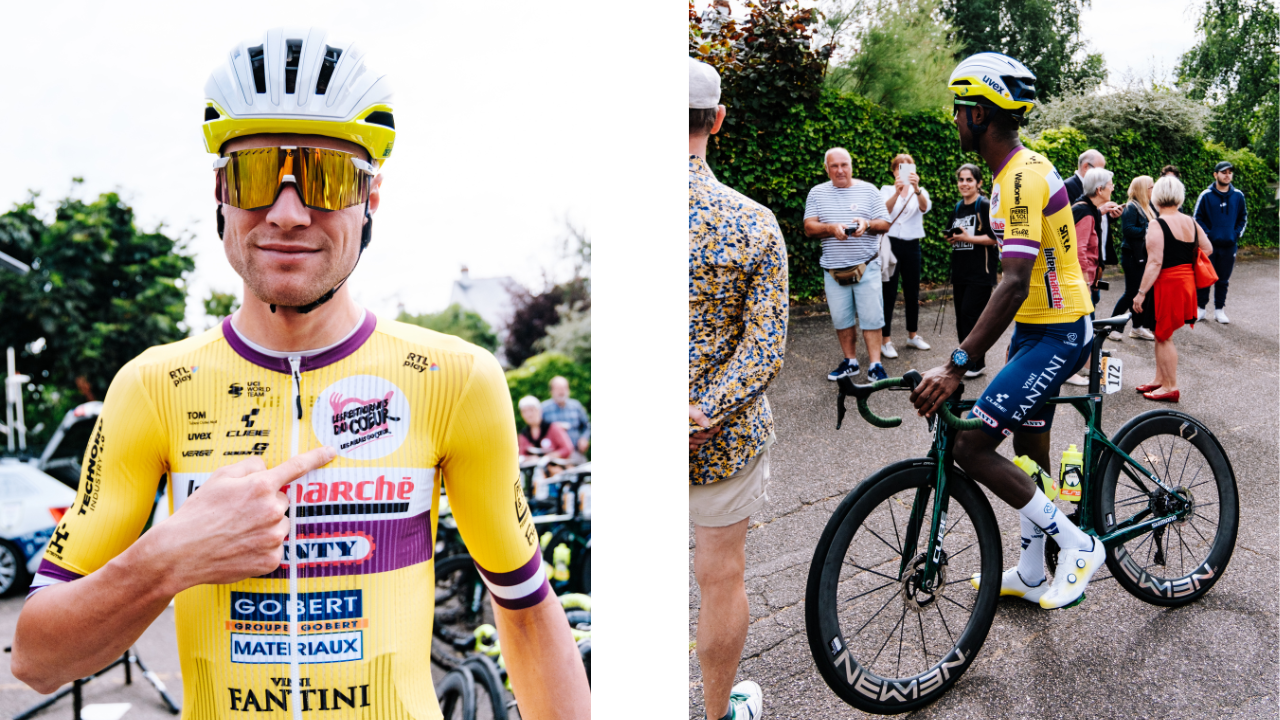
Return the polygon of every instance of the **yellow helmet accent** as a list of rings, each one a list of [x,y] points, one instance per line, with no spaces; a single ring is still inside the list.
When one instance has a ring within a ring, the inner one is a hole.
[[[971,56],[962,61],[951,74],[948,87],[958,97],[986,102],[996,107],[1009,111],[1018,116],[1022,116],[1036,106],[1035,75],[1017,60],[1001,54],[987,52]]]
[[[367,121],[370,116],[379,112],[390,115],[393,107],[384,103],[368,107],[356,118],[343,122],[337,122],[319,119],[255,117],[238,118],[230,117],[214,101],[207,101],[207,107],[212,108],[220,117],[205,122],[202,127],[207,152],[217,154],[225,143],[234,138],[256,134],[279,133],[311,134],[346,140],[360,145],[366,149],[375,163],[380,163],[391,155],[395,139],[395,131],[393,127]]]

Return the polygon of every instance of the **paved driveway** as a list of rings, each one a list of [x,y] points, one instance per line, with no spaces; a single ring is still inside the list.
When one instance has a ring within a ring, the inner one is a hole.
[[[1277,440],[1280,397],[1277,259],[1273,256],[1244,260],[1235,267],[1229,302],[1230,326],[1207,322],[1177,333],[1181,409],[1203,420],[1225,445],[1239,484],[1241,521],[1235,553],[1223,578],[1204,599],[1182,609],[1164,609],[1137,601],[1110,578],[1090,587],[1086,603],[1072,610],[1049,612],[1015,598],[1002,599],[986,643],[965,676],[942,699],[911,715],[918,718],[1215,718],[1277,718],[1278,601]],[[768,392],[777,420],[769,504],[753,521],[747,540],[747,584],[752,622],[738,679],[752,678],[764,686],[767,718],[870,718],[843,703],[823,682],[812,661],[805,635],[804,588],[814,545],[834,508],[859,480],[890,461],[922,455],[930,440],[923,420],[909,418],[896,430],[878,430],[862,422],[852,405],[843,430],[835,430],[835,390],[824,376],[841,359],[828,315],[792,318],[785,368]],[[1124,391],[1105,400],[1104,429],[1114,430],[1130,417],[1156,406],[1130,389],[1154,377],[1153,343],[1128,338],[1108,345],[1124,360]],[[956,342],[953,308],[947,307],[941,332],[934,332],[937,305],[921,309],[920,331],[934,347],[929,352],[900,348],[901,358],[885,361],[890,376],[942,364]],[[1017,560],[1017,513],[988,493],[1000,524],[1007,568]],[[1084,423],[1069,409],[1058,410],[1051,457],[1058,459],[1069,441],[1078,442]],[[690,718],[703,718],[700,667],[690,652]],[[965,396],[972,397],[1001,365],[1010,330],[988,357],[989,375],[970,382]],[[906,395],[892,394],[872,401],[882,414],[908,414]],[[693,637],[699,602],[690,553],[690,641]],[[1099,304],[1108,315],[1124,284],[1116,279]],[[905,339],[899,306],[895,333]]]

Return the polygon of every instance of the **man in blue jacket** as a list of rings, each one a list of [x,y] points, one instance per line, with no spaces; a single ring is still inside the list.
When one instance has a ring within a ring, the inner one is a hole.
[[[1246,200],[1242,192],[1233,186],[1233,164],[1223,161],[1216,164],[1214,172],[1215,182],[1200,194],[1192,214],[1213,244],[1214,251],[1210,258],[1218,277],[1214,290],[1215,318],[1217,322],[1224,324],[1230,323],[1224,311],[1229,280],[1234,264],[1238,241],[1247,226]],[[1198,289],[1198,318],[1203,321],[1209,296],[1209,288]]]

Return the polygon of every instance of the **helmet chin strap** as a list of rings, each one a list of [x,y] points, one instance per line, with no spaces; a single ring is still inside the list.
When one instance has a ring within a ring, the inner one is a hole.
[[[306,314],[316,309],[333,298],[338,290],[344,285],[346,281],[355,270],[354,265],[352,271],[336,285],[313,302],[294,308],[300,314]],[[360,250],[357,260],[356,267],[364,251],[371,241],[372,223],[372,218],[369,212],[368,200],[366,200]],[[276,304],[270,304],[270,311],[275,315],[277,306]]]

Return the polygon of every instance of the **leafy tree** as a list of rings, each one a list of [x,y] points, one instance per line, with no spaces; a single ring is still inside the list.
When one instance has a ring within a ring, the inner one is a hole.
[[[819,19],[816,9],[801,7],[798,0],[759,0],[747,4],[751,15],[741,24],[731,20],[710,37],[702,36],[700,21],[690,1],[690,55],[708,62],[721,73],[721,101],[729,110],[724,126],[713,142],[734,134],[768,134],[797,106],[815,106],[821,96],[823,76],[830,47],[815,53],[811,48],[813,33]]]
[[[559,310],[561,306],[576,307],[583,311],[590,308],[590,293],[588,281],[584,278],[577,278],[568,282],[551,286],[537,294],[522,286],[515,286],[510,289],[513,307],[512,317],[507,327],[508,333],[504,345],[504,353],[510,365],[518,367],[539,351],[535,344],[547,335],[548,329],[560,322],[561,316]]]
[[[1188,147],[1199,145],[1207,127],[1209,112],[1204,106],[1180,92],[1153,84],[1131,83],[1127,87],[1102,94],[1096,90],[1068,92],[1041,105],[1028,116],[1028,133],[1037,134],[1052,128],[1072,127],[1095,138],[1109,138],[1125,131],[1131,131],[1148,137],[1150,141],[1172,153],[1177,153]],[[1068,172],[1076,164],[1073,160],[1067,167]]]
[[[939,108],[950,104],[952,95],[947,88],[947,81],[955,65],[955,57],[963,48],[956,38],[955,28],[941,15],[938,0],[879,0],[870,24],[854,33],[855,52],[846,63],[832,70],[825,79],[828,87],[857,93],[886,108],[907,112]]]
[[[1207,0],[1197,27],[1202,39],[1181,58],[1178,68],[1179,80],[1189,86],[1191,97],[1210,103],[1214,110],[1210,131],[1214,139],[1231,148],[1249,147],[1269,164],[1274,174],[1280,161],[1278,139],[1280,116],[1280,58],[1277,54],[1278,14],[1272,0]]]
[[[234,293],[223,293],[212,289],[209,296],[202,302],[205,313],[213,322],[217,322],[235,312],[239,305],[238,299]]]
[[[554,376],[563,376],[569,381],[571,396],[580,401],[589,413],[591,408],[591,369],[589,364],[577,363],[567,356],[557,353],[543,353],[528,358],[519,368],[507,372],[506,376],[518,425],[521,429],[525,426],[516,405],[521,397],[528,395],[544,400],[550,397],[548,384]]]
[[[591,359],[591,312],[589,308],[584,310],[568,305],[561,305],[557,308],[559,323],[547,329],[547,335],[535,342],[534,347],[541,352],[556,352],[570,357],[576,362],[590,366]]]
[[[999,52],[1019,60],[1037,76],[1037,92],[1041,99],[1054,98],[1067,89],[1092,87],[1104,81],[1107,75],[1102,56],[1096,53],[1075,59],[1086,47],[1080,35],[1079,13],[1084,7],[1091,5],[1090,0],[942,0],[942,13],[957,29],[965,48],[961,55],[983,52]]]
[[[61,419],[61,412],[79,401],[101,399],[115,374],[124,364],[150,346],[177,341],[188,334],[183,322],[186,294],[184,276],[195,267],[184,241],[167,236],[159,227],[153,232],[141,232],[134,226],[132,209],[114,193],[105,193],[91,203],[68,197],[58,203],[51,223],[35,215],[34,196],[0,217],[0,250],[32,266],[29,275],[0,274],[0,304],[5,316],[0,325],[0,348],[12,346],[18,349],[18,370],[31,376],[36,409],[27,417],[29,427],[43,421],[50,431]]]
[[[463,309],[459,304],[454,303],[441,312],[416,315],[411,315],[402,311],[396,320],[455,336],[491,351],[497,350],[497,338],[489,324],[477,313]]]

